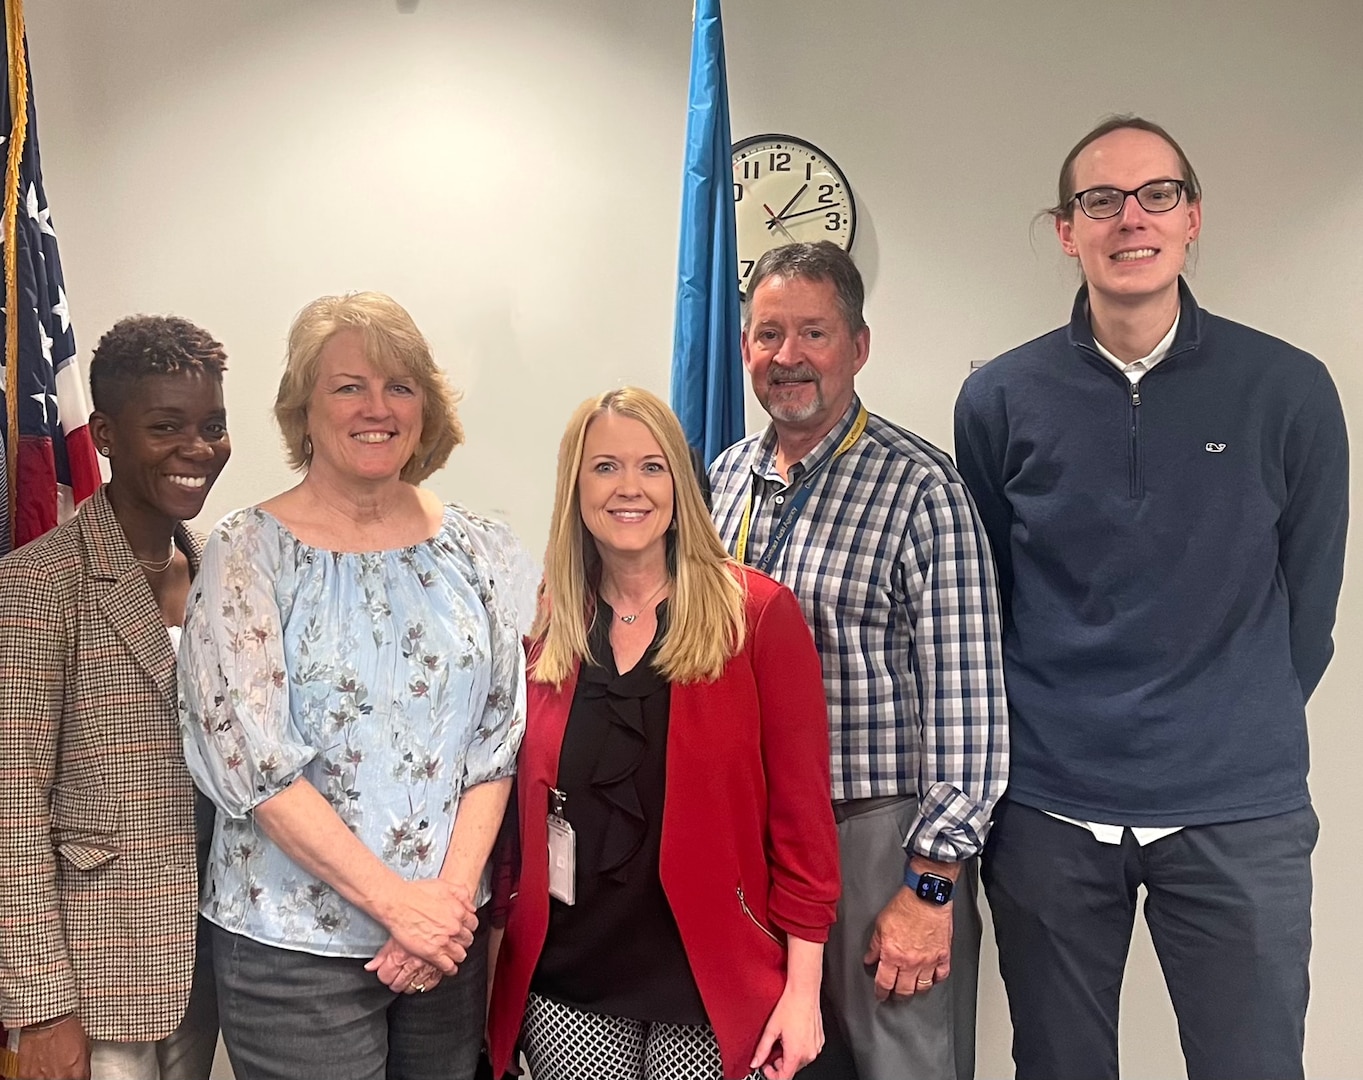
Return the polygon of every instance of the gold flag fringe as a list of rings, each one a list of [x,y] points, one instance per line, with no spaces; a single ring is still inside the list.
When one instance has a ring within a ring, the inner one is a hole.
[[[3,207],[3,244],[5,299],[5,353],[7,424],[7,455],[10,543],[14,542],[17,525],[17,471],[19,454],[18,389],[18,341],[16,251],[15,238],[19,197],[19,171],[26,139],[28,93],[27,60],[22,0],[5,0],[5,26],[7,49],[11,129],[7,146],[7,160]]]

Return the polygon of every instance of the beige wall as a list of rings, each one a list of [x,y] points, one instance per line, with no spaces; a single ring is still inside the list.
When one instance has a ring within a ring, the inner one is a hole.
[[[27,5],[46,172],[82,354],[119,314],[169,310],[203,322],[230,347],[229,402],[236,457],[211,498],[205,522],[288,483],[267,414],[288,319],[322,291],[386,289],[408,305],[467,396],[468,444],[432,486],[481,510],[503,513],[537,547],[545,538],[555,442],[572,403],[626,380],[667,391],[691,4],[686,0],[423,0],[416,15],[399,15],[389,0],[43,0]],[[1118,4],[903,0],[731,0],[726,10],[733,136],[785,130],[820,144],[848,173],[862,213],[855,253],[867,277],[874,349],[860,385],[871,407],[949,446],[951,403],[969,366],[1064,320],[1076,280],[1045,227],[1028,232],[1033,212],[1050,201],[1058,162],[1077,136],[1108,111],[1137,110],[1169,125],[1192,156],[1206,187],[1204,240],[1193,286],[1204,306],[1297,342],[1330,364],[1351,419],[1362,415],[1363,83],[1363,6],[1354,0]],[[1346,588],[1337,638],[1341,655],[1312,702],[1313,787],[1321,819],[1308,1063],[1313,1077],[1363,1076],[1363,1043],[1354,984],[1363,956],[1356,920],[1358,812],[1350,793],[1363,769],[1351,718],[1362,694],[1363,599]],[[1181,1076],[1176,1031],[1144,932],[1135,945],[1122,1022],[1126,1076]],[[1009,1073],[1007,1013],[988,944],[980,1024],[980,1076]]]

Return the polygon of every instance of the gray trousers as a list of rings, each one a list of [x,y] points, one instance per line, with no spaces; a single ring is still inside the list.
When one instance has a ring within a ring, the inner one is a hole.
[[[236,1080],[472,1080],[483,1036],[486,1012],[488,923],[482,910],[469,954],[457,972],[423,994],[395,994],[364,968],[365,959],[320,956],[273,947],[213,926],[212,931],[223,1037]]]
[[[891,801],[867,800],[868,811],[848,816],[838,824],[842,885],[837,921],[830,934],[825,957],[827,995],[852,1054],[860,1080],[973,1080],[975,1063],[975,1024],[981,924],[977,901],[977,866],[973,859],[963,866],[952,906],[954,917],[951,975],[945,982],[924,993],[879,1003],[874,996],[874,970],[863,963],[876,918],[902,885],[906,858],[903,844],[918,804],[914,798]]]
[[[1190,827],[1140,848],[1128,830],[1119,846],[1101,843],[1087,830],[1006,799],[998,807],[982,864],[1014,1029],[1013,1054],[1019,1080],[1114,1080],[1118,1075],[1118,1005],[1140,886],[1146,887],[1145,915],[1178,1021],[1189,1080],[1292,1080],[1303,1076],[1304,1023],[1309,989],[1311,858],[1319,825],[1311,808],[1257,820]]]

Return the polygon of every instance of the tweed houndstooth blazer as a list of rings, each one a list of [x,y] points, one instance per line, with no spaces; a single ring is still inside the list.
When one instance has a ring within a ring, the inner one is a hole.
[[[0,561],[0,1024],[18,1028],[77,1011],[91,1039],[154,1042],[172,1033],[184,1014],[192,979],[197,911],[195,791],[182,757],[176,704],[175,657],[155,599],[101,488],[72,520]],[[181,526],[176,539],[197,571],[202,545]]]

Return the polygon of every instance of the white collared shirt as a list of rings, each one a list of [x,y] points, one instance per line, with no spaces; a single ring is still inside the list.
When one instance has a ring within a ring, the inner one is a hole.
[[[1133,385],[1138,384],[1143,376],[1166,357],[1173,343],[1179,324],[1179,317],[1177,314],[1170,329],[1147,356],[1128,363],[1121,360],[1095,338],[1095,345],[1099,353],[1127,377]]]

